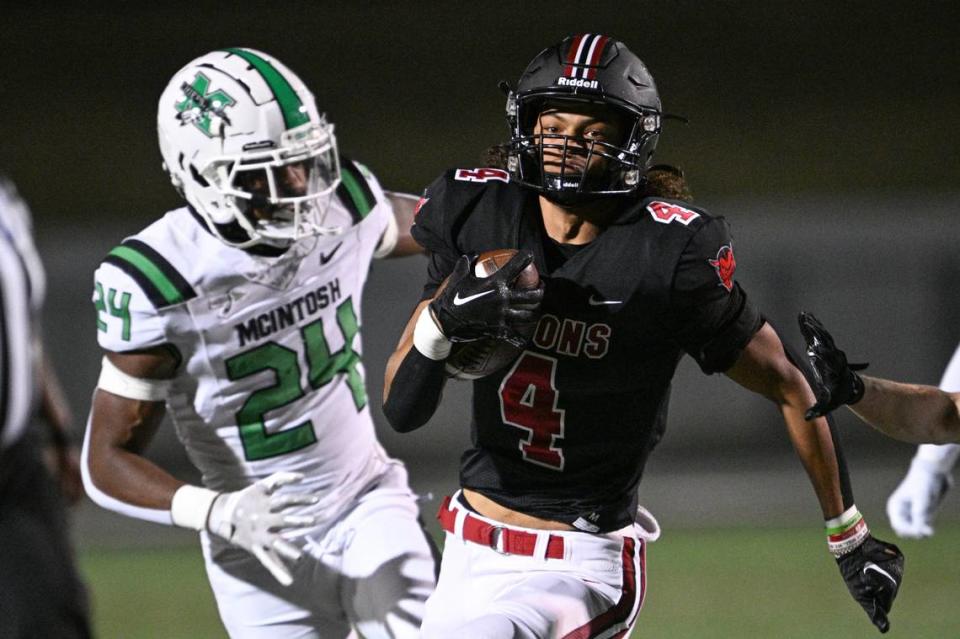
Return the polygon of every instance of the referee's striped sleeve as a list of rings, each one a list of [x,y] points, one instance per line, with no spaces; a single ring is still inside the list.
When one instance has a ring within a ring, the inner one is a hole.
[[[30,302],[30,277],[11,230],[0,216],[0,448],[5,448],[17,441],[29,424],[35,389],[32,319],[35,315]]]

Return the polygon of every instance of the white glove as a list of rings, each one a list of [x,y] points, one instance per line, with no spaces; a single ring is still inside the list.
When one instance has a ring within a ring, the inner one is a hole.
[[[929,537],[934,534],[933,523],[936,516],[936,512],[946,493],[954,485],[951,473],[924,459],[918,454],[912,461],[908,473],[888,499],[886,507],[891,526],[899,537],[917,539]]]
[[[300,482],[304,477],[301,473],[277,472],[239,491],[219,494],[204,488],[187,485],[180,488],[174,496],[171,511],[174,524],[199,530],[203,528],[252,553],[282,585],[289,586],[293,581],[292,574],[282,559],[297,561],[302,554],[302,550],[281,536],[279,531],[313,526],[317,521],[315,517],[284,514],[280,512],[292,507],[316,504],[320,498],[312,493],[274,494],[279,488]]]

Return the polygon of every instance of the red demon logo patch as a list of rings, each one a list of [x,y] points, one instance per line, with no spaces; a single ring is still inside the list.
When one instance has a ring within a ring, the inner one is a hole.
[[[731,245],[724,245],[719,249],[716,259],[712,259],[708,260],[709,264],[715,269],[720,280],[720,284],[728,291],[732,290],[736,265],[733,249]]]

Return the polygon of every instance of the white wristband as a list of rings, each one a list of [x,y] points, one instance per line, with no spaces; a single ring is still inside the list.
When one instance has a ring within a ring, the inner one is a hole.
[[[825,522],[829,550],[836,558],[853,551],[862,544],[869,534],[869,530],[865,521],[854,504],[842,514]]]
[[[102,359],[102,367],[97,386],[101,389],[116,395],[131,399],[146,401],[164,401],[168,394],[172,380],[147,379],[134,377],[122,371],[110,362],[105,355]]]
[[[449,356],[452,346],[451,341],[446,338],[431,316],[429,305],[421,311],[414,329],[413,338],[414,347],[423,355],[432,360],[439,361],[444,360]]]
[[[180,487],[174,494],[171,505],[171,517],[174,525],[200,531],[206,528],[208,515],[215,500],[220,494],[208,489],[187,484]]]

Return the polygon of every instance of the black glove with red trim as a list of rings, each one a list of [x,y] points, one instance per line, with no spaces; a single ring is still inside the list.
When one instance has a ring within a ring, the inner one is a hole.
[[[806,343],[806,353],[813,369],[813,391],[817,399],[817,403],[805,412],[805,419],[809,420],[823,416],[844,404],[854,404],[862,398],[864,391],[864,384],[857,372],[866,369],[868,364],[849,364],[844,351],[837,348],[830,334],[813,314],[801,311],[798,319],[801,332]]]
[[[523,289],[512,286],[517,277],[533,260],[533,254],[529,251],[520,251],[497,271],[486,277],[478,277],[473,271],[478,255],[464,255],[457,262],[442,293],[429,304],[432,314],[445,337],[453,342],[465,342],[488,338],[500,339],[522,348],[531,337],[539,316],[539,309],[544,291],[543,283],[533,289]]]
[[[887,617],[902,581],[904,566],[904,556],[896,545],[876,539],[869,534],[862,544],[850,552],[836,558],[841,573],[852,596],[861,606],[881,633],[886,633],[891,626]]]

